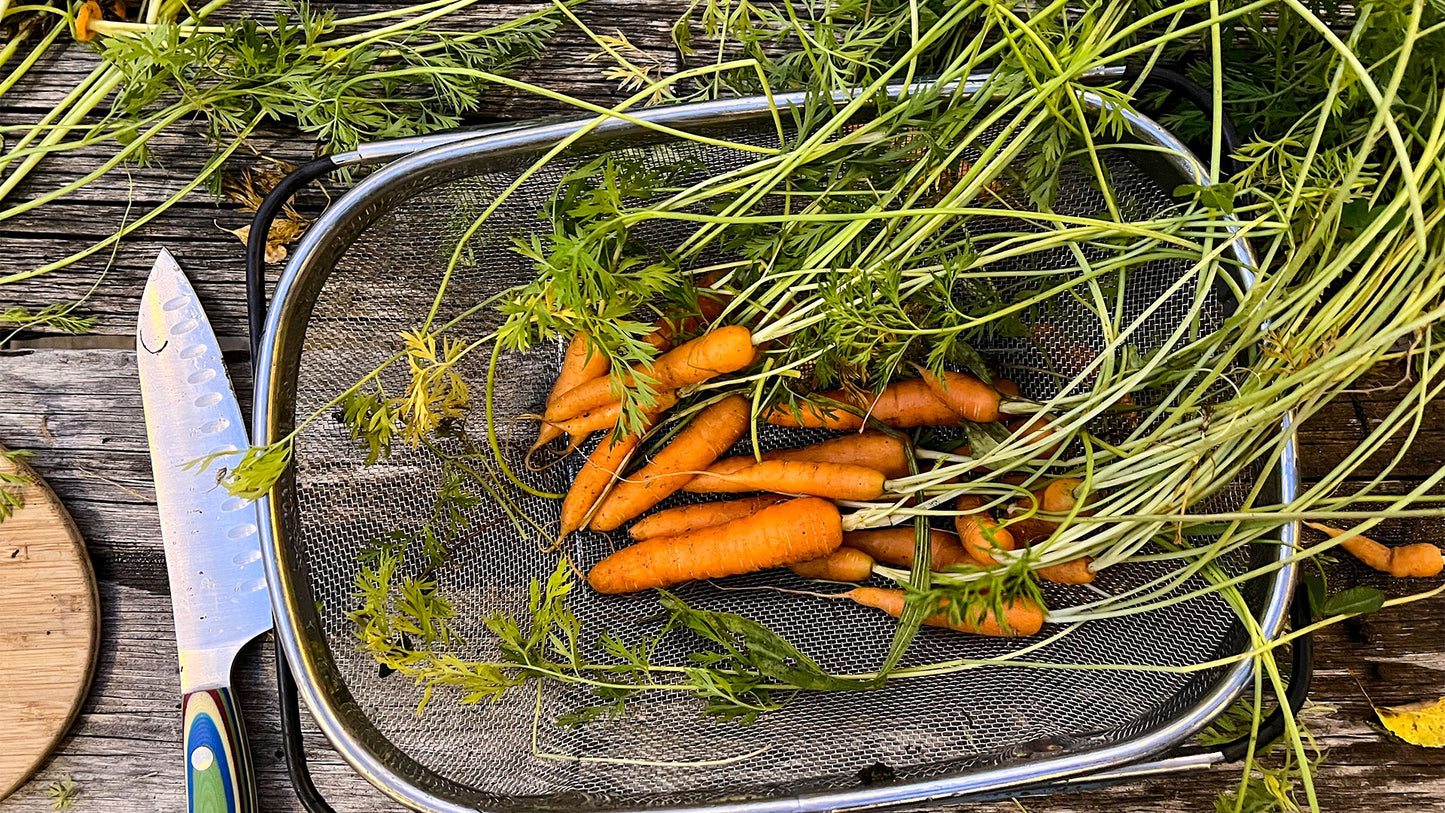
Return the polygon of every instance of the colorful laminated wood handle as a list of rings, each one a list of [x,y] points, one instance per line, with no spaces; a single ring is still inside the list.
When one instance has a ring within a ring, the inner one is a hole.
[[[189,813],[256,813],[256,793],[251,758],[240,713],[229,686],[187,693],[183,701],[184,732],[183,741],[186,764],[186,785]]]

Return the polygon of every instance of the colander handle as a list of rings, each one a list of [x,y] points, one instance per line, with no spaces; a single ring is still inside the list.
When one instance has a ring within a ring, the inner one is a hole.
[[[1285,707],[1293,715],[1299,712],[1307,699],[1313,671],[1312,635],[1307,633],[1291,641],[1291,671],[1287,681],[1285,695],[1279,707],[1275,708],[1260,724],[1256,739],[1257,747],[1261,748],[1278,739],[1286,730]],[[1313,618],[1306,591],[1297,588],[1293,597],[1290,612],[1291,626],[1295,629],[1302,629],[1312,624]],[[1219,752],[1225,761],[1232,762],[1245,758],[1250,750],[1250,736],[1247,734],[1219,748]]]
[[[249,335],[253,362],[258,356],[269,301],[266,289],[265,262],[266,238],[276,217],[297,193],[307,185],[339,168],[338,163],[328,156],[300,166],[278,184],[257,209],[247,246],[247,264],[246,275]],[[283,749],[289,780],[303,808],[311,813],[335,813],[312,781],[303,741],[297,687],[280,639],[273,636],[278,697],[281,717]]]
[[[1251,736],[1247,735],[1213,749],[1191,752],[1129,765],[1106,771],[1071,778],[1060,783],[1068,785],[1084,785],[1103,784],[1148,776],[1207,769],[1216,764],[1236,762],[1245,758],[1250,751]],[[1313,672],[1312,636],[1305,634],[1291,641],[1291,670],[1287,681],[1284,702],[1261,721],[1255,740],[1257,750],[1268,746],[1284,734],[1286,729],[1285,707],[1289,708],[1291,714],[1297,714],[1307,698]],[[1312,622],[1311,610],[1306,594],[1302,590],[1295,593],[1290,607],[1291,625],[1296,629],[1302,629]]]
[[[248,329],[254,373],[254,359],[258,358],[268,304],[265,270],[267,241],[271,227],[277,216],[298,192],[314,181],[338,169],[340,165],[332,157],[324,157],[301,165],[281,180],[257,208],[247,241],[246,262],[246,287],[248,311]]]

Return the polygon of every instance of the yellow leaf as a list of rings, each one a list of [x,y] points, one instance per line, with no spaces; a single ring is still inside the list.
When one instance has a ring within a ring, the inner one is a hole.
[[[1433,748],[1445,748],[1445,697],[1434,702],[1424,701],[1396,707],[1374,708],[1380,721],[1388,731],[1403,740],[1414,745]]]
[[[272,264],[284,261],[288,255],[286,243],[294,241],[299,234],[299,229],[295,235],[290,228],[280,228],[291,222],[278,220],[272,225],[265,251],[265,262]],[[247,225],[235,230],[222,229],[234,235],[244,243],[249,241],[251,226]]]

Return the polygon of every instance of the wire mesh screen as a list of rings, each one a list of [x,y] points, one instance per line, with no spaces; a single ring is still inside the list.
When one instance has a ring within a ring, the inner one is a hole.
[[[1187,674],[1141,670],[1055,670],[1002,664],[896,680],[876,692],[800,693],[786,707],[745,726],[703,718],[700,701],[682,692],[659,692],[629,703],[625,716],[569,728],[554,725],[559,716],[595,702],[584,689],[546,683],[512,691],[496,703],[460,704],[460,693],[442,688],[418,717],[419,689],[360,651],[351,620],[359,551],[396,531],[416,532],[433,514],[441,470],[434,453],[401,447],[374,465],[340,422],[323,418],[300,434],[288,506],[291,568],[313,591],[326,648],[348,698],[397,751],[480,807],[537,808],[671,805],[850,788],[881,779],[901,781],[1050,757],[1118,742],[1172,719],[1214,686],[1219,671]],[[514,169],[469,174],[392,201],[341,255],[316,298],[294,371],[296,418],[313,413],[402,348],[397,334],[421,324],[462,230],[517,176]],[[1009,656],[1051,664],[1193,665],[1238,650],[1243,634],[1226,602],[1211,595],[1135,616],[1089,623],[1064,635],[1053,625],[1031,640],[992,639],[924,627],[905,660],[905,667]],[[834,674],[868,674],[883,663],[895,620],[847,602],[740,588],[754,586],[809,587],[785,570],[681,587],[677,593],[698,609],[733,611],[770,626]],[[456,607],[460,657],[492,658],[484,615],[501,612],[525,616],[529,583],[552,572],[558,556],[523,538],[495,501],[485,500],[471,512],[470,533],[452,543],[449,562],[431,573]],[[555,163],[526,182],[472,240],[439,315],[443,321],[534,273],[530,263],[510,249],[514,238],[549,230],[539,212],[576,157]],[[512,467],[542,491],[563,492],[586,456],[580,453],[542,473],[528,472],[520,460],[536,428],[511,417],[539,411],[561,363],[560,346],[499,358],[494,389],[496,430]],[[1097,318],[1061,296],[1047,332],[985,348],[1034,397],[1045,397],[1090,359],[1063,349],[1103,345]],[[659,606],[654,595],[600,596],[583,587],[571,594],[588,642],[607,629],[630,643],[657,629]],[[1180,204],[1124,151],[1103,154],[1121,210],[1143,219]],[[1171,570],[1166,562],[1108,567],[1092,587],[1044,586],[1048,605],[1057,609],[1136,587]],[[650,164],[695,161],[709,173],[743,165],[747,154],[713,146],[674,142],[649,146],[613,145]],[[1140,315],[1187,270],[1189,262],[1160,260],[1129,270],[1125,310]],[[1159,346],[1197,295],[1186,284],[1149,318],[1136,337],[1142,351]],[[1088,217],[1104,210],[1104,199],[1081,173],[1065,173],[1055,211]],[[627,538],[583,532],[568,547],[583,573]],[[472,439],[486,438],[481,393],[489,359],[479,352],[461,371],[476,387],[477,402],[463,424]],[[494,309],[484,309],[460,321],[450,332],[464,339],[483,337],[500,323]],[[699,641],[675,632],[653,662],[681,666]],[[556,527],[559,501],[514,494],[531,519]],[[797,446],[818,438],[765,426],[760,439],[766,447]],[[1206,310],[1216,322],[1228,311],[1227,294],[1208,289]],[[387,391],[403,391],[407,372],[395,364],[381,376]],[[977,218],[971,230],[1020,229],[1018,220]],[[1071,265],[1076,259],[1062,248],[1031,261]],[[655,239],[676,242],[689,226],[658,227]],[[768,144],[768,130],[729,135]],[[1237,574],[1250,564],[1242,557],[1220,563]],[[663,506],[699,498],[680,494]]]

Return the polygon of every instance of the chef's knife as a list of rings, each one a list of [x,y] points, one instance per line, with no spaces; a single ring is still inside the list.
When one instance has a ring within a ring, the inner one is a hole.
[[[225,465],[238,457],[222,457],[205,470],[188,464],[212,454],[243,450],[249,445],[241,412],[225,370],[216,337],[190,283],[168,251],[160,251],[143,294],[137,328],[137,358],[176,628],[182,694],[188,806],[189,812],[254,813],[256,795],[250,755],[239,710],[229,685],[232,662],[243,645],[272,626],[269,596],[259,546],[257,509],[253,503],[229,495],[221,480]]]

